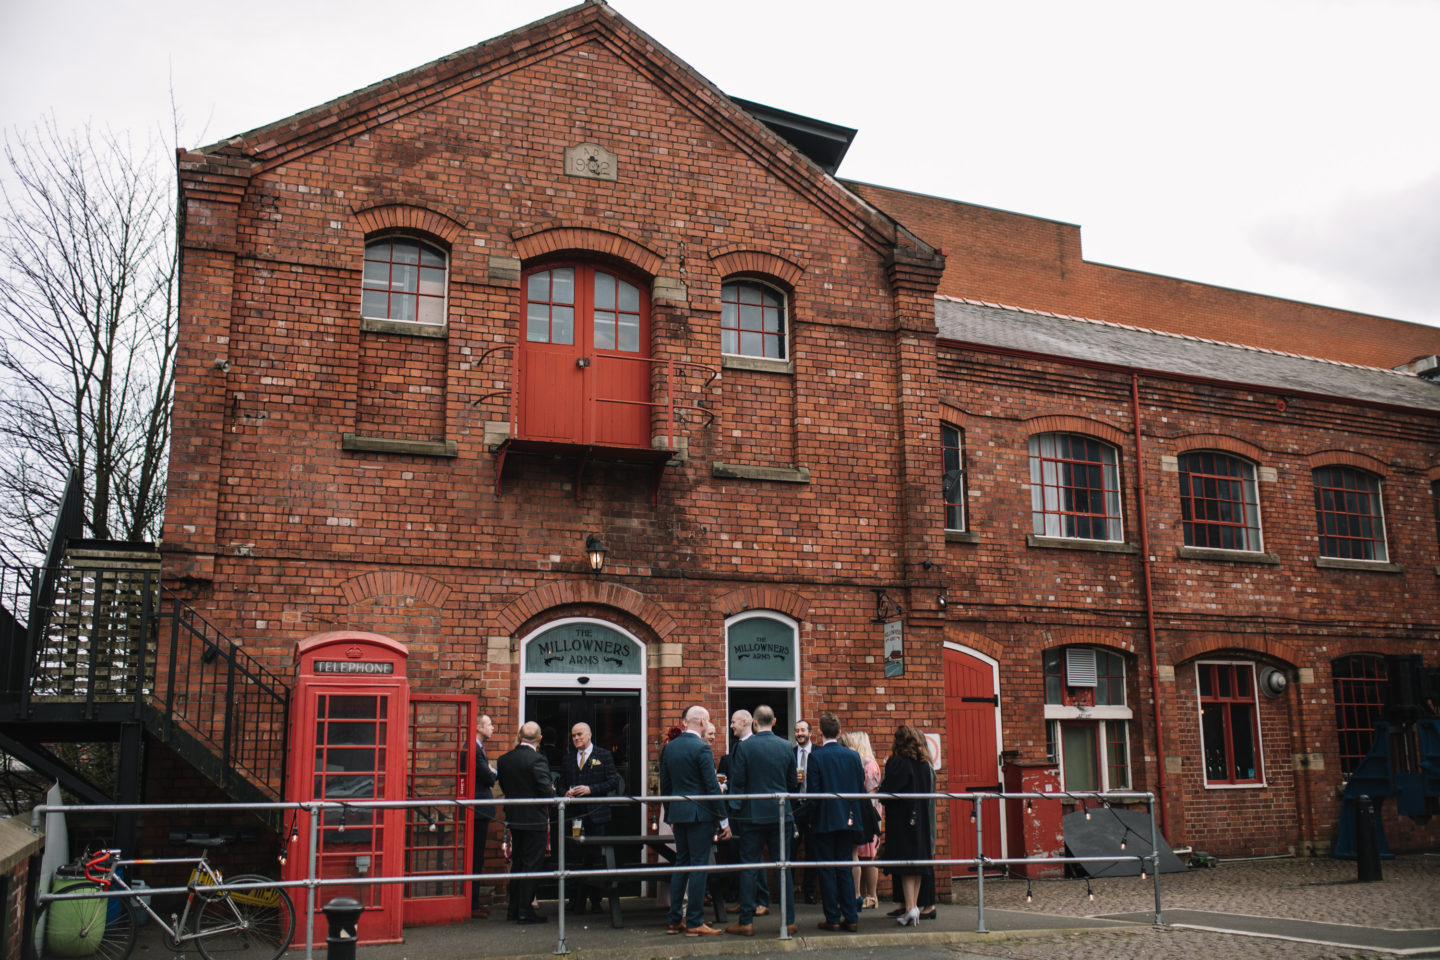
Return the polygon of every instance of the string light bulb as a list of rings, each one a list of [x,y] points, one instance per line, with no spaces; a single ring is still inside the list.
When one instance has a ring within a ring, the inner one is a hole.
[[[1033,798],[1027,798],[1026,803],[1026,808],[1027,812],[1033,811]]]
[[[1092,819],[1090,810],[1087,806],[1084,809],[1084,819],[1089,822]]]
[[[1093,903],[1095,899],[1091,885],[1090,879],[1087,876],[1087,892],[1088,900]]]
[[[1120,850],[1125,850],[1127,845],[1126,840],[1123,836],[1120,841],[1119,846]]]
[[[1031,880],[1027,878],[1027,888],[1025,897],[1026,903],[1033,903],[1033,897],[1031,884]]]

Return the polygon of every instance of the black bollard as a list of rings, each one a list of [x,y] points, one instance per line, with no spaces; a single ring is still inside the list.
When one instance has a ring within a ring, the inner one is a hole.
[[[329,901],[322,909],[328,919],[329,931],[326,941],[329,960],[355,960],[356,953],[358,921],[362,911],[362,906],[357,900],[347,897],[338,897]]]
[[[1357,798],[1355,805],[1355,845],[1358,882],[1380,882],[1382,878],[1375,821],[1376,811],[1370,796],[1363,795]]]

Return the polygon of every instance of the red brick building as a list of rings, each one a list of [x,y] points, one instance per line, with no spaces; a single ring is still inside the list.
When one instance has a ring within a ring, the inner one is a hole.
[[[838,180],[808,156],[603,4],[589,3],[261,129],[178,156],[184,218],[181,343],[163,572],[209,620],[275,671],[292,676],[296,644],[315,635],[358,630],[403,644],[412,695],[472,694],[509,740],[522,719],[540,719],[552,746],[582,717],[617,754],[628,791],[650,792],[663,731],[697,701],[716,714],[768,701],[788,724],[828,708],[873,737],[882,758],[900,721],[937,735],[949,790],[999,786],[1005,765],[1056,763],[1069,790],[1130,787],[1162,792],[1167,838],[1221,854],[1326,853],[1336,837],[1340,787],[1372,718],[1387,654],[1417,654],[1436,666],[1440,385],[1390,367],[1440,352],[1439,330],[1084,263],[1076,227]],[[1433,846],[1437,833],[1388,820],[1392,847]],[[584,553],[591,536],[608,550],[598,576]],[[968,816],[950,846],[970,856]]]

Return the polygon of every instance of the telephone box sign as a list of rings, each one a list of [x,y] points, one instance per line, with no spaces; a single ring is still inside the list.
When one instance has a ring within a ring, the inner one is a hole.
[[[753,617],[732,623],[728,631],[728,671],[730,681],[770,681],[791,682],[795,681],[795,630],[786,623],[767,617]]]
[[[525,667],[530,674],[544,673],[633,674],[644,673],[639,646],[619,632],[593,622],[578,622],[557,625],[529,641],[526,650]]]
[[[395,664],[391,662],[353,661],[334,661],[318,660],[313,662],[313,673],[320,674],[366,675],[390,675],[394,673]]]

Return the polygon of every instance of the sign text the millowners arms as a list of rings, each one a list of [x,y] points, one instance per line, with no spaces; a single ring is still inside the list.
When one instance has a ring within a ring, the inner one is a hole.
[[[617,632],[598,625],[582,623],[572,623],[556,627],[533,640],[527,653],[528,669],[535,672],[554,673],[583,672],[605,674],[637,673],[642,669],[639,653],[634,643]]]

